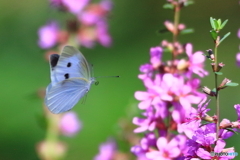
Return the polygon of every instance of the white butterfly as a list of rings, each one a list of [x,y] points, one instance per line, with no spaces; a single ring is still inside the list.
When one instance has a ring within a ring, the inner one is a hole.
[[[83,55],[75,48],[71,46],[65,46],[61,54],[62,55],[54,54],[50,56],[50,64],[51,82],[46,89],[45,103],[48,108],[52,113],[57,114],[71,110],[78,102],[90,89],[91,84],[96,81],[92,75],[92,71],[91,67]]]

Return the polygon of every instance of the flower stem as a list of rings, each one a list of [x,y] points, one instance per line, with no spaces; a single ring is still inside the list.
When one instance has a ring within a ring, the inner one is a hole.
[[[180,11],[181,7],[180,9],[180,4],[178,4],[175,6],[174,15],[174,25],[173,40],[173,44],[174,46],[177,41],[178,33],[178,28],[180,17]],[[172,62],[174,62],[174,59],[175,61],[177,51],[176,51],[175,47],[174,47],[172,55]]]
[[[216,138],[218,141],[219,133],[219,124],[220,114],[219,99],[219,95],[217,87],[218,89],[218,76],[219,75],[215,74],[215,82],[216,96],[215,95],[216,99],[216,113],[217,117],[216,132]],[[217,62],[218,64],[217,59],[217,45],[215,45],[215,53],[214,51],[215,61],[214,72],[218,71],[217,70],[218,65]]]

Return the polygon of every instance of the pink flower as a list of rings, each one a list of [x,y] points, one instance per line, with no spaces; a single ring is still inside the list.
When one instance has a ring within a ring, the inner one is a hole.
[[[240,66],[240,53],[237,53],[236,56],[236,63],[239,68]]]
[[[238,117],[238,122],[240,119],[240,104],[236,104],[235,106],[234,104],[234,107],[236,110]]]
[[[83,24],[86,25],[95,25],[99,22],[101,21],[105,21],[106,17],[108,13],[112,8],[112,2],[107,0],[105,0],[97,4],[92,4],[88,6],[86,10],[85,10],[80,14],[78,16],[79,21]]]
[[[151,55],[150,61],[153,67],[154,68],[158,68],[161,64],[161,60],[163,52],[163,49],[162,48],[157,46],[158,47],[152,47],[150,50],[150,57]]]
[[[96,26],[97,38],[100,44],[105,47],[109,47],[111,45],[112,41],[111,37],[108,32],[108,26],[106,22],[102,21],[100,22],[98,22]]]
[[[194,73],[200,76],[201,77],[205,77],[203,76],[208,75],[208,72],[203,69],[204,66],[205,56],[203,56],[203,52],[199,51],[198,51],[194,53],[192,53],[192,46],[189,42],[186,46],[186,54],[188,55],[189,59],[189,70]]]
[[[83,8],[88,4],[89,0],[62,0],[62,2],[68,9],[71,13],[76,14],[77,14],[82,11]]]
[[[169,143],[165,137],[159,137],[156,144],[157,145],[158,151],[151,151],[146,153],[146,157],[152,160],[173,160],[171,159],[176,158],[180,155],[181,151],[178,146],[179,143],[177,139],[175,138],[173,138]]]
[[[116,150],[116,144],[114,140],[110,139],[106,142],[101,144],[99,148],[99,151],[98,156],[97,154],[94,158],[94,160],[112,160],[115,152]]]
[[[49,22],[49,23],[41,27],[38,32],[39,39],[38,44],[41,48],[46,49],[53,47],[57,42],[58,38],[59,27],[58,26],[56,22]]]
[[[239,39],[240,37],[240,29],[239,28],[237,35]]]
[[[66,136],[72,136],[78,133],[82,126],[82,125],[77,116],[76,113],[72,112],[68,112],[64,114],[63,114],[62,118],[61,118],[59,126],[60,128],[61,133]]]

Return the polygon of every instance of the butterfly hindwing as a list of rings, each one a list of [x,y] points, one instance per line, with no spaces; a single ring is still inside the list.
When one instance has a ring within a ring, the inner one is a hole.
[[[72,109],[83,96],[87,93],[89,89],[91,84],[84,79],[77,78],[73,78],[71,79],[65,80],[59,83],[58,83],[54,86],[51,85],[51,84],[48,86],[46,91],[47,91],[45,99],[45,103],[49,110],[53,113],[57,114],[68,111],[68,110]]]

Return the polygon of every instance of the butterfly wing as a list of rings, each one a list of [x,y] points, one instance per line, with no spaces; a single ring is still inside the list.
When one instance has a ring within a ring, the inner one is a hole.
[[[52,58],[52,62],[50,62],[50,64],[52,69],[51,78],[53,87],[57,82],[65,81],[64,80],[72,78],[83,78],[89,80],[91,79],[91,71],[90,66],[84,56],[75,48],[71,46],[65,46],[62,51],[61,55],[57,59],[57,56],[53,57],[50,57],[50,61]],[[57,60],[57,62],[55,66],[54,65]]]
[[[84,95],[89,91],[91,83],[85,79],[79,78],[71,78],[58,83],[53,86],[50,83],[46,90],[45,104],[52,113],[57,114],[71,110]]]

